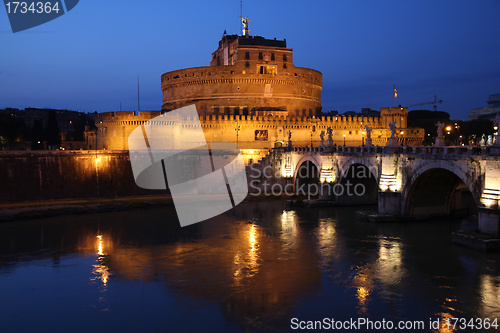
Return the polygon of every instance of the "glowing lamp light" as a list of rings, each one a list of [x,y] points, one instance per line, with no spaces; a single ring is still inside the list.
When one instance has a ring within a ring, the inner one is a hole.
[[[397,191],[400,189],[400,185],[397,180],[396,176],[393,173],[392,175],[386,174],[382,174],[381,177],[379,187],[382,191],[386,191],[389,190],[393,191]]]
[[[493,128],[496,132],[498,130],[498,126],[494,126]]]
[[[447,126],[446,129],[448,132],[451,131],[451,126]]]
[[[291,166],[289,165],[285,167],[282,171],[282,173],[283,177],[288,178],[294,177],[293,176],[293,170]]]
[[[320,173],[320,182],[323,183],[331,183],[334,181],[334,177],[333,173],[331,169],[322,169]]]
[[[498,203],[500,199],[500,190],[498,189],[489,188],[485,188],[482,196],[481,197],[481,202],[488,208],[492,208],[498,206]]]
[[[96,158],[96,163],[98,163],[102,160],[100,158]]]

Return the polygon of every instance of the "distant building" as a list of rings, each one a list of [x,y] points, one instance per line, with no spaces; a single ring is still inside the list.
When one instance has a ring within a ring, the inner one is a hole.
[[[80,149],[84,147],[84,128],[87,123],[93,123],[93,114],[89,114],[76,111],[68,110],[42,108],[27,108],[22,110],[11,108],[6,108],[0,112],[24,121],[24,139],[25,143],[22,145],[18,144],[18,149],[31,147],[30,141],[36,136],[37,141],[40,141],[40,150],[49,148],[43,143],[48,126],[51,113],[54,113],[61,140],[61,147],[67,149]]]
[[[472,109],[470,112],[470,116],[468,117],[472,120],[477,119],[487,119],[492,120],[497,116],[495,115],[500,114],[500,94],[494,94],[489,96],[489,98],[487,102],[488,106],[476,109]]]

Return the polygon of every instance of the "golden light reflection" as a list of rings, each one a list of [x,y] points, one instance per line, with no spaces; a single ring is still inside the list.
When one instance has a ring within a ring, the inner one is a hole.
[[[102,235],[98,235],[97,237],[98,241],[98,247],[97,245],[98,249],[97,254],[100,256],[104,254],[103,251],[103,246]]]
[[[258,228],[255,224],[250,224],[246,226],[248,229],[244,234],[248,240],[247,246],[242,243],[242,247],[236,251],[233,259],[234,271],[233,275],[235,284],[240,285],[242,280],[253,276],[258,273],[259,265],[259,259]]]
[[[371,294],[374,287],[371,277],[372,273],[367,267],[362,267],[357,273],[353,280],[353,283],[356,288],[356,295],[361,315],[367,312],[367,304],[369,301],[369,297]]]
[[[251,227],[249,234],[249,241],[251,249],[251,252],[253,252],[255,251],[256,241],[257,243],[256,236],[256,226],[252,224]]]
[[[109,277],[109,268],[101,264],[95,264],[94,267],[93,273],[103,282],[104,286],[107,286],[107,284]]]
[[[95,277],[91,280],[101,280],[104,286],[106,287],[108,282],[110,273],[108,267],[104,263],[105,257],[104,246],[103,235],[96,235],[96,250],[98,258],[97,257],[97,262],[93,267],[93,273]]]
[[[439,315],[438,313],[439,321],[439,330],[433,329],[432,332],[441,333],[452,333],[458,331],[453,329],[453,322],[452,318],[455,317],[449,313],[440,313]]]

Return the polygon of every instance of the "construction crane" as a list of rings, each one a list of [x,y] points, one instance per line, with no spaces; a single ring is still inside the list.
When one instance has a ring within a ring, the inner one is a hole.
[[[442,102],[442,100],[437,100],[436,94],[434,97],[434,101],[427,102],[415,104],[413,105],[408,106],[411,107],[423,105],[432,104],[434,105],[433,110],[436,111],[437,111],[437,104],[443,103]]]

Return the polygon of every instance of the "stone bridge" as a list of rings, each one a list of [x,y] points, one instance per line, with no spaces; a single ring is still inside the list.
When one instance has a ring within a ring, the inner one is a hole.
[[[500,196],[500,161],[497,147],[386,147],[372,146],[370,147],[301,147],[277,148],[258,163],[254,163],[248,166],[248,175],[250,192],[268,191],[274,194],[301,194],[333,204],[358,204],[378,202],[379,215],[400,218],[420,218],[468,213],[477,213],[481,232],[498,235],[500,230],[498,203]]]

